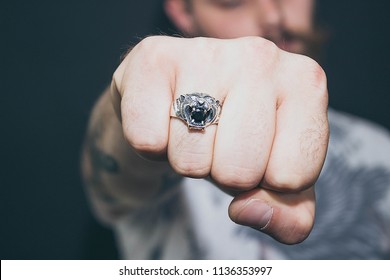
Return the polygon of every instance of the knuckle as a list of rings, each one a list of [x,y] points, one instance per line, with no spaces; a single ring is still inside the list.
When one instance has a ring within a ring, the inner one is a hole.
[[[259,37],[253,36],[255,37],[246,37],[241,40],[243,40],[245,44],[244,44],[248,49],[249,50],[255,51],[257,53],[262,50],[269,50],[273,51],[277,49],[277,46],[272,41]]]
[[[279,60],[280,55],[280,51],[278,47],[271,41],[258,37],[247,37],[243,38],[242,47],[240,50],[241,63],[242,63],[246,66],[250,65],[252,71],[258,75],[268,75],[272,73],[277,64]]]
[[[327,79],[326,74],[322,67],[317,63],[315,62],[316,63],[311,66],[311,77],[312,85],[317,88],[321,90],[320,92],[324,92],[324,91],[327,87]]]
[[[251,57],[256,56],[267,57],[265,58],[270,59],[276,57],[279,53],[279,49],[274,42],[271,41],[260,37],[249,37],[242,39],[244,40],[244,44],[243,44],[247,54]]]
[[[328,104],[327,78],[326,75],[325,71],[323,69],[319,64],[315,62],[315,63],[311,65],[309,72],[309,84],[313,90],[311,92],[313,93],[312,96],[313,99],[316,104],[323,108],[327,108]]]
[[[254,170],[244,168],[235,166],[224,166],[224,171],[219,171],[215,169],[212,170],[212,177],[215,182],[222,187],[230,190],[237,191],[243,191],[250,190],[256,187],[259,183],[261,179],[259,174]]]
[[[139,42],[134,49],[134,50],[141,51],[147,51],[154,50],[155,48],[156,41],[157,41],[159,37],[157,36],[149,36],[147,37],[146,37]]]
[[[190,47],[192,51],[199,54],[191,59],[187,58],[193,63],[197,64],[201,56],[203,61],[223,63],[222,61],[226,58],[225,51],[226,50],[225,46],[218,41],[217,40],[204,37],[197,37],[195,38],[191,38],[189,42],[191,47]]]
[[[137,152],[147,154],[158,154],[162,153],[163,150],[164,152],[164,148],[162,145],[158,145],[156,142],[150,141],[150,140],[149,138],[147,142],[138,141],[134,141],[131,143],[130,144]]]
[[[190,39],[191,43],[191,45],[196,46],[198,48],[203,48],[208,49],[210,47],[210,43],[215,41],[205,37],[195,37]]]
[[[210,172],[210,167],[202,162],[196,161],[176,161],[178,162],[171,163],[172,167],[177,174],[188,177],[197,178],[204,178],[208,176]]]
[[[270,189],[289,193],[290,192],[298,192],[306,189],[312,186],[313,184],[312,180],[306,176],[299,174],[295,174],[291,172],[285,172],[277,172],[267,173],[263,181],[266,188]]]
[[[169,53],[166,48],[168,39],[163,36],[150,36],[145,38],[136,45],[133,50],[134,55],[137,57],[138,66],[141,65],[154,67],[159,65],[163,65],[166,63],[165,60],[166,57]]]
[[[325,72],[323,68],[314,60],[310,58],[305,56],[301,56],[301,66],[303,69],[302,73],[304,73],[304,78],[308,81],[311,86],[319,90],[318,92],[326,92],[327,86],[327,77]]]
[[[175,138],[171,136],[168,149],[168,157],[173,169],[180,175],[195,178],[202,178],[206,177],[210,174],[212,158],[212,150],[208,142],[209,141],[199,141],[204,139],[196,137],[188,137],[186,130],[176,130]]]
[[[126,133],[126,131],[125,130],[124,134],[127,141],[133,149],[135,149],[138,153],[153,154],[159,154],[165,151],[166,149],[166,145],[165,141],[161,139],[161,136],[155,134],[150,132],[150,131],[142,133]]]

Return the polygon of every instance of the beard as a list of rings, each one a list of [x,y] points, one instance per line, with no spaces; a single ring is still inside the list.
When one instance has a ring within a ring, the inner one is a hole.
[[[281,37],[287,46],[290,44],[295,44],[300,46],[295,49],[290,49],[286,48],[286,50],[292,52],[308,56],[312,58],[317,61],[322,60],[323,56],[323,47],[327,40],[328,36],[328,32],[323,29],[318,28],[314,28],[313,30],[307,32],[303,32],[288,30],[283,30]],[[273,42],[272,38],[266,38],[272,40]]]
[[[323,57],[323,47],[327,40],[328,36],[328,32],[324,29],[316,27],[311,30],[307,31],[294,30],[287,28],[283,28],[271,34],[267,34],[264,36],[260,36],[275,43],[279,48],[292,53],[300,54],[305,55],[317,61],[321,61]],[[212,38],[227,39],[223,36],[219,37],[208,34],[209,33],[202,29],[200,25],[197,25],[193,34],[182,34],[186,37],[208,37]],[[236,38],[235,36],[230,38]]]

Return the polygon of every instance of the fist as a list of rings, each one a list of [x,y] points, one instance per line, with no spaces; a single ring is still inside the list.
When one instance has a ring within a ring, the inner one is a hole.
[[[219,188],[236,195],[228,209],[232,221],[258,229],[285,243],[296,243],[305,239],[311,230],[314,220],[315,199],[313,186],[319,175],[325,159],[329,134],[327,115],[328,98],[325,73],[319,65],[310,58],[280,50],[271,42],[256,36],[229,40],[202,38],[188,39],[164,37],[157,36],[144,39],[129,53],[114,74],[111,89],[116,110],[121,117],[124,135],[132,148],[141,155],[151,158],[166,156],[173,169],[183,176],[198,178],[210,177]],[[180,96],[197,92],[209,95],[222,104],[218,124],[211,125],[202,130],[193,130],[182,120],[171,117],[174,103]]]

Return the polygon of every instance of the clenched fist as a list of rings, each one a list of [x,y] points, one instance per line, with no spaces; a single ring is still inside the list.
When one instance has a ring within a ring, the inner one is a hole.
[[[314,185],[319,175],[325,159],[329,134],[327,115],[328,96],[325,73],[319,65],[310,58],[280,50],[271,42],[256,36],[229,40],[202,38],[187,39],[157,36],[144,39],[128,54],[114,74],[111,87],[114,106],[121,119],[124,135],[131,147],[139,154],[150,159],[166,158],[175,172],[184,176],[199,178],[210,178],[219,187],[235,196],[229,208],[229,215],[233,221],[258,229],[285,243],[296,243],[305,239],[313,225],[315,213]],[[179,96],[195,92],[204,93],[218,99],[222,106],[218,124],[208,126],[203,130],[192,130],[180,119],[171,117],[172,105]]]

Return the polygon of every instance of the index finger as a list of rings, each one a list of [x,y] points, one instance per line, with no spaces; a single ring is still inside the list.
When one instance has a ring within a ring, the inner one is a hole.
[[[309,58],[298,55],[292,58],[289,53],[289,61],[280,68],[289,71],[279,75],[282,93],[279,97],[276,122],[276,131],[270,157],[261,186],[278,191],[298,191],[312,186],[318,178],[325,159],[329,137],[329,130],[327,116],[327,109],[328,99],[325,73],[319,65]]]

